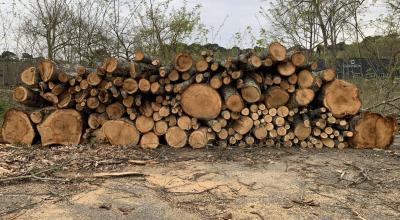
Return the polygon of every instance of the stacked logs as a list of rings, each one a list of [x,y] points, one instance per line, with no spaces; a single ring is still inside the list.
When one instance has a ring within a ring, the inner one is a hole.
[[[55,144],[78,144],[86,140],[94,140],[98,142],[107,142],[113,145],[139,145],[144,148],[156,148],[162,143],[174,148],[179,148],[189,145],[194,148],[202,148],[212,143],[224,147],[231,145],[243,146],[256,144],[270,146],[298,146],[310,148],[345,148],[351,145],[358,148],[375,147],[388,147],[392,142],[397,129],[395,119],[372,113],[359,114],[361,103],[359,99],[357,86],[336,78],[335,70],[329,69],[316,72],[317,64],[307,63],[305,55],[300,52],[287,52],[284,46],[276,42],[270,45],[264,54],[248,53],[222,61],[215,60],[212,52],[206,51],[201,52],[201,59],[195,62],[189,53],[178,53],[170,65],[161,65],[160,60],[152,58],[141,52],[136,52],[133,61],[124,62],[114,58],[108,58],[96,69],[79,67],[72,72],[59,67],[52,60],[41,60],[37,67],[31,67],[22,72],[21,79],[25,85],[17,87],[14,91],[14,99],[25,106],[34,107],[23,110],[11,109],[6,113],[2,131],[3,138],[6,142],[31,144],[35,143],[38,132],[43,146]]]

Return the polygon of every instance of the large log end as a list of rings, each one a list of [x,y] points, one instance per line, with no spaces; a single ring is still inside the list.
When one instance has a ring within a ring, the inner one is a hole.
[[[54,144],[68,145],[72,145],[79,144],[80,142],[83,130],[83,123],[81,114],[77,111],[72,109],[61,109],[55,111],[48,116],[42,123],[37,126],[38,131],[41,137],[41,142],[43,146],[46,146]]]
[[[217,117],[220,113],[222,106],[222,101],[220,96],[218,92],[207,85],[203,84],[193,84],[186,89],[183,93],[181,99],[181,104],[183,111],[187,114],[192,117],[203,119],[213,119]]]
[[[323,101],[324,106],[329,109],[335,117],[340,118],[350,115],[354,115],[358,112],[361,107],[361,101],[359,98],[359,90],[355,85],[345,81],[341,80],[334,80],[326,85],[323,89],[324,92]]]
[[[28,116],[24,112],[14,109],[10,109],[5,113],[4,120],[2,128],[2,136],[4,141],[10,143],[15,144],[19,143],[28,144],[32,144],[36,134],[32,124]]]
[[[139,143],[140,135],[139,131],[136,128],[133,124],[125,120],[109,120],[103,124],[102,129],[101,127],[102,132],[111,145],[136,145]]]

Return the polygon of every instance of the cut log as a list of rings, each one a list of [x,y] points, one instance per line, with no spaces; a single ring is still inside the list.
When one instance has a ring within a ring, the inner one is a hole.
[[[296,107],[306,106],[312,102],[314,98],[315,94],[313,90],[309,89],[297,89],[292,95],[288,104],[288,107],[291,108],[298,108]]]
[[[139,88],[139,86],[136,80],[131,78],[130,78],[123,80],[123,87],[122,87],[124,91],[125,91],[129,94],[133,94],[137,92]],[[143,88],[143,85],[142,86]]]
[[[277,69],[280,75],[285,76],[290,76],[294,74],[296,70],[296,67],[291,63],[293,62],[288,61],[286,62],[282,62],[279,64],[278,65]]]
[[[288,102],[290,96],[289,96],[288,92],[277,86],[273,86],[268,89],[265,96],[265,105],[266,105],[268,109],[275,108],[277,108],[284,105]]]
[[[106,58],[103,63],[101,69],[102,69],[108,73],[112,73],[117,69],[118,65],[118,59],[113,57],[108,57],[110,58]]]
[[[110,120],[105,122],[101,128],[101,130],[104,135],[111,145],[135,145],[139,144],[140,134],[134,125],[130,121],[126,120]]]
[[[212,77],[210,81],[210,86],[214,89],[218,89],[222,87],[223,83],[220,75],[216,75]]]
[[[354,115],[358,112],[361,107],[361,102],[359,98],[359,92],[358,88],[354,85],[348,82],[341,80],[335,80],[325,85],[322,89],[322,94],[319,98],[321,99],[324,106],[337,118],[342,118],[349,115]]]
[[[189,54],[185,53],[178,53],[175,58],[174,63],[176,70],[181,71],[179,72],[184,72],[188,71],[192,68],[193,64],[193,62],[192,58]]]
[[[309,88],[313,85],[314,81],[314,77],[311,72],[305,69],[305,70],[300,71],[299,75],[298,73],[298,78],[297,83],[300,88]]]
[[[198,73],[199,72],[204,72],[208,70],[208,65],[209,65],[205,60],[201,60],[197,62],[195,66]]]
[[[297,138],[301,141],[305,140],[310,136],[312,131],[311,127],[307,126],[306,126],[304,122],[300,120],[301,121],[297,121],[294,126],[294,133]]]
[[[143,134],[148,132],[152,130],[154,126],[154,121],[152,117],[148,117],[141,115],[139,116],[138,116],[135,122],[136,127],[139,131],[139,132],[143,133]]]
[[[327,69],[317,72],[315,72],[314,75],[321,77],[322,80],[326,82],[328,82],[333,81],[336,77],[336,73],[334,69]]]
[[[244,135],[246,134],[252,129],[253,125],[253,120],[249,117],[245,116],[241,116],[239,119],[234,121],[232,127],[236,132],[242,135]]]
[[[59,102],[59,98],[54,94],[50,92],[46,92],[48,93],[41,93],[40,96],[47,101],[54,104],[58,104]]]
[[[159,145],[159,137],[153,132],[150,132],[143,134],[140,140],[140,146],[145,149],[154,149],[158,147]]]
[[[37,72],[35,67],[29,67],[22,72],[20,77],[22,82],[27,85],[30,86],[38,85],[37,84],[40,78],[39,74]]]
[[[261,140],[267,137],[268,135],[268,130],[266,126],[259,126],[261,127],[256,127],[253,132],[254,136],[258,139]]]
[[[149,56],[144,53],[145,52],[140,51],[136,51],[134,54],[134,57],[135,61],[140,62],[147,64],[152,64],[153,59]]]
[[[182,129],[183,130],[190,130],[192,126],[190,117],[186,116],[182,116],[178,118],[177,123],[178,127]]]
[[[220,96],[218,92],[207,85],[203,84],[193,84],[186,89],[182,94],[181,101],[182,110],[187,114],[192,117],[203,119],[214,119],[220,114],[222,106],[222,101]]]
[[[155,134],[159,136],[163,135],[167,132],[168,128],[168,123],[166,121],[160,120],[162,121],[157,121],[155,124],[153,129],[154,129]]]
[[[56,110],[55,107],[46,107],[34,111],[29,114],[29,117],[33,123],[38,124],[42,122],[44,117],[48,115],[52,112]]]
[[[45,104],[46,102],[39,94],[39,93],[32,90],[28,88],[22,86],[18,86],[20,87],[15,88],[13,94],[13,99],[18,102],[24,105],[31,107],[39,107]]]
[[[2,127],[2,137],[5,142],[13,144],[25,144],[32,145],[36,134],[35,130],[27,114],[22,111],[15,109],[9,109],[4,116],[4,121]]]
[[[106,107],[106,112],[109,118],[109,119],[114,120],[119,119],[123,116],[125,112],[125,108],[121,103],[117,102],[116,102],[112,104],[111,104]]]
[[[46,146],[55,144],[68,145],[75,145],[80,143],[83,130],[83,122],[81,114],[77,111],[72,109],[61,109],[53,112],[46,117],[41,124],[38,125],[37,128],[41,138],[41,142],[42,146]]]
[[[86,102],[87,107],[91,109],[96,109],[99,105],[100,103],[97,97],[89,97]]]
[[[57,103],[57,107],[60,108],[70,108],[75,105],[75,102],[71,93],[67,91],[62,94],[61,94],[59,98],[59,102]]]
[[[145,92],[149,92],[151,87],[150,81],[146,79],[143,78],[139,80],[138,87],[140,91]]]
[[[285,60],[286,56],[286,49],[283,45],[278,42],[273,42],[275,43],[270,44],[268,50],[268,56],[274,61],[281,61]]]
[[[194,131],[190,134],[188,142],[191,147],[196,149],[203,148],[207,145],[208,141],[206,129],[204,129],[200,128],[200,129]]]
[[[38,67],[40,74],[41,79],[45,82],[52,81],[53,81],[59,78],[58,77],[59,71],[56,64],[53,61],[46,59],[39,61]]]
[[[258,101],[260,100],[262,95],[261,90],[259,86],[253,78],[248,77],[246,78],[245,78],[243,87],[241,89],[241,93],[242,97],[245,101],[249,103],[253,103]]]
[[[178,127],[174,126],[175,127],[170,127],[165,135],[165,139],[168,145],[173,148],[181,148],[185,146],[188,138],[186,132]]]
[[[361,113],[361,115],[354,117],[350,123],[353,133],[353,137],[350,138],[350,143],[353,147],[358,148],[364,149],[369,148],[380,148],[385,149],[389,147],[393,142],[395,136],[398,130],[397,123],[397,119],[390,117],[384,117],[379,114],[367,112]]]
[[[96,86],[100,84],[102,80],[100,76],[95,72],[90,73],[87,77],[87,80],[88,84],[92,86]]]
[[[306,61],[306,57],[303,53],[298,51],[299,52],[295,52],[291,53],[290,58],[291,62],[297,67],[300,67],[304,65]]]
[[[241,112],[241,111],[244,107],[244,103],[242,98],[235,88],[234,88],[230,86],[224,86],[222,90],[222,94],[224,98],[224,102],[227,108],[232,111],[235,112]]]

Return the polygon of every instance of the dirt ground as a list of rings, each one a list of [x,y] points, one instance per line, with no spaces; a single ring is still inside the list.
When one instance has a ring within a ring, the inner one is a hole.
[[[213,147],[201,150],[183,149],[175,150],[163,147],[153,151],[143,150],[135,147],[89,146],[75,146],[44,148],[36,146],[26,147],[7,145],[0,145],[0,218],[5,219],[190,219],[400,219],[400,137],[390,150],[360,150],[348,149],[344,150],[252,147],[224,149]]]

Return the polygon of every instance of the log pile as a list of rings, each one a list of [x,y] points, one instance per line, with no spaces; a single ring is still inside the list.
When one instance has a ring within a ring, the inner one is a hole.
[[[307,148],[345,148],[350,145],[357,148],[379,147],[384,148],[390,146],[397,129],[395,119],[372,113],[359,113],[361,105],[357,86],[342,80],[336,79],[336,72],[331,69],[316,72],[317,64],[307,63],[305,55],[300,52],[287,52],[285,47],[276,42],[271,44],[264,54],[247,53],[221,61],[215,59],[211,51],[201,51],[201,59],[194,61],[189,53],[178,53],[171,64],[161,65],[160,61],[140,52],[136,52],[134,60],[126,62],[113,58],[108,58],[96,69],[80,67],[72,72],[64,69],[50,60],[41,60],[36,67],[31,67],[22,72],[21,79],[24,85],[14,89],[14,100],[30,108],[23,110],[11,109],[6,113],[2,131],[3,138],[6,142],[15,143],[34,144],[40,138],[40,143],[44,146],[56,144],[78,144],[92,139],[98,142],[105,142],[115,145],[139,145],[144,148],[157,148],[161,143],[176,149],[188,146],[199,149],[212,144],[224,147],[229,145],[243,146],[256,144],[270,146],[299,146]]]

